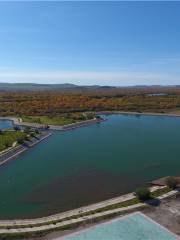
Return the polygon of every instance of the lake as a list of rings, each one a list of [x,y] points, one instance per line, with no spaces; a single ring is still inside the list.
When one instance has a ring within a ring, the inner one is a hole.
[[[43,216],[75,208],[124,194],[132,191],[136,188],[154,179],[169,175],[180,175],[180,147],[179,143],[180,135],[180,118],[176,117],[133,115],[110,115],[104,117],[108,120],[101,123],[64,132],[55,132],[54,135],[14,160],[0,167],[0,218],[18,218]],[[0,122],[0,128],[4,123]]]

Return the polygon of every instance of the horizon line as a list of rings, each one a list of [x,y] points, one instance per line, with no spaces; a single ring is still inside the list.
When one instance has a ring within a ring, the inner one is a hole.
[[[30,84],[35,85],[71,85],[79,87],[89,87],[93,86],[106,87],[112,87],[116,88],[121,87],[153,87],[157,86],[162,87],[171,87],[180,86],[180,84],[141,84],[127,85],[129,84],[125,85],[111,85],[101,84],[103,85],[99,84],[83,84],[85,85],[75,84],[70,82],[58,83],[44,83],[28,82],[1,82],[0,80],[0,84],[8,84],[17,85],[15,84],[20,85],[32,85]]]

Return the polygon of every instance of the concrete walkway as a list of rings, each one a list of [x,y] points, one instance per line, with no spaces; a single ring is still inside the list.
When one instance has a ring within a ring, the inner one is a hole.
[[[24,221],[26,220],[8,221],[1,221],[0,226],[1,226],[0,230],[0,234],[8,234],[17,233],[15,234],[33,233],[47,231],[58,229],[62,229],[65,227],[76,225],[75,226],[84,222],[92,221],[104,218],[118,214],[121,214],[133,212],[145,207],[148,206],[146,203],[140,203],[126,207],[123,207],[115,209],[89,215],[83,217],[73,218],[69,220],[65,220],[61,222],[54,223],[52,222],[48,223],[44,223],[44,225],[40,226],[35,226],[33,227],[30,223],[29,226],[25,226],[27,222]],[[174,195],[178,193],[178,191],[174,190],[170,192],[161,196],[162,197],[158,197],[158,199],[162,199],[173,196]],[[46,218],[50,221],[55,221],[53,220],[57,219],[57,214],[55,217],[51,216],[50,216]],[[24,226],[17,228],[16,224],[18,222],[25,225]],[[12,223],[14,223],[13,228],[8,228],[8,222],[12,227]],[[33,221],[34,225],[36,223],[37,225],[37,219],[34,219]],[[67,213],[66,217],[69,216]]]

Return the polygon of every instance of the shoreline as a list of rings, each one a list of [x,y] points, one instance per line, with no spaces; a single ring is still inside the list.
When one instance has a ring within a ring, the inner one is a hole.
[[[21,225],[25,226],[30,224],[35,225],[40,224],[44,225],[53,220],[59,222],[67,218],[71,218],[71,217],[94,211],[98,209],[104,208],[113,205],[127,201],[135,198],[134,192],[130,192],[130,193],[125,194],[115,197],[110,198],[102,201],[97,202],[87,205],[76,208],[62,212],[56,213],[49,215],[39,217],[27,218],[4,219],[0,219],[0,230],[3,225],[10,226],[12,225],[15,226]],[[165,186],[153,186],[149,187],[151,193],[155,192],[155,191],[164,189],[167,187]],[[171,192],[180,192],[177,190],[170,190],[168,193],[164,194],[165,196]],[[137,204],[129,205],[129,207],[131,207],[138,204],[136,203]],[[142,203],[144,204],[144,202],[139,202],[138,205]],[[161,198],[161,195],[158,197],[157,198]],[[102,213],[106,211],[103,211],[99,213]],[[125,207],[121,207],[122,209]],[[115,210],[116,208],[112,209]]]
[[[49,127],[47,130],[62,131],[66,131],[75,129],[81,127],[87,126],[93,124],[100,123],[104,121],[106,121],[106,119],[101,119],[93,118],[93,119],[77,122],[71,124],[61,125],[63,126],[57,125],[48,125]],[[180,117],[180,112],[179,114],[173,113],[159,113],[149,112],[145,112],[119,111],[98,111],[93,113],[100,115],[111,115],[115,114],[130,115],[136,115],[153,116],[176,117]],[[45,124],[31,123],[27,122],[23,122],[21,118],[18,118],[9,116],[6,117],[0,117],[0,120],[7,120],[12,121],[13,125],[20,126],[24,127],[23,126],[41,129],[46,131],[45,127],[44,129]]]
[[[161,113],[145,112],[134,112],[118,111],[100,111],[95,113],[98,113],[96,114],[103,115],[110,115],[115,114],[130,115],[138,115],[157,116],[172,117],[180,117],[180,112],[179,114],[167,113]]]
[[[102,212],[97,212],[89,214],[83,216],[78,210],[78,215],[73,214],[72,217],[64,216],[61,221],[58,217],[58,221],[55,221],[54,217],[58,215],[53,215],[43,218],[25,219],[19,220],[21,219],[15,220],[0,220],[0,236],[9,236],[9,240],[11,236],[16,236],[23,239],[28,239],[25,237],[36,239],[35,236],[44,238],[43,236],[60,231],[61,234],[66,235],[67,231],[71,230],[75,231],[79,227],[85,228],[83,226],[88,223],[92,223],[97,224],[97,222],[107,220],[111,218],[117,217],[118,215],[122,216],[137,211],[142,211],[149,206],[149,202],[139,202],[141,203],[131,205],[126,207],[121,207],[110,210],[106,210]],[[178,189],[176,190],[172,190],[169,192],[158,196],[156,199],[160,200],[171,198],[179,193]],[[156,190],[151,191],[153,192],[161,188],[156,187]],[[114,199],[108,199],[110,206],[110,202]],[[37,221],[43,219],[46,221]],[[59,217],[63,214],[60,212]],[[102,203],[102,202],[95,204],[97,205]],[[124,194],[121,198],[126,196]],[[70,212],[75,211],[74,209]],[[98,206],[97,210],[100,207]]]
[[[13,125],[20,126],[24,126],[28,127],[35,128],[43,130],[47,130],[62,131],[72,130],[80,127],[87,126],[98,123],[105,121],[105,119],[101,119],[95,118],[88,120],[83,121],[70,124],[60,126],[58,125],[47,125],[50,127],[47,129],[45,128],[45,124],[31,123],[26,122],[22,122],[22,119],[17,118],[13,117],[0,117],[0,120],[3,120],[12,121]]]

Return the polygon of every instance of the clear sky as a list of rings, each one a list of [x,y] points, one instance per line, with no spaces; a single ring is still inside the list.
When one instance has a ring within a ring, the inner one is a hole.
[[[180,2],[104,2],[0,2],[0,82],[26,82],[49,83],[72,83],[84,85],[98,84],[105,85],[172,84],[180,84]]]

